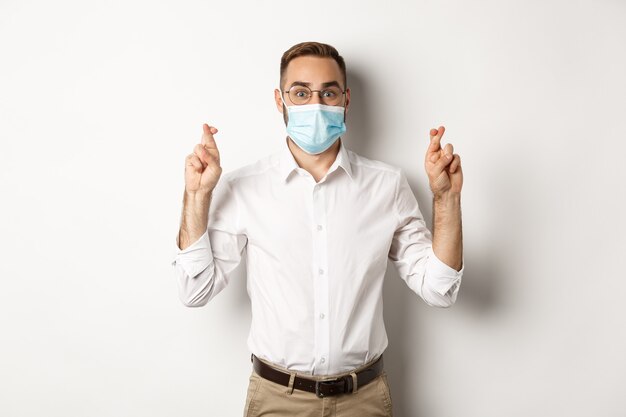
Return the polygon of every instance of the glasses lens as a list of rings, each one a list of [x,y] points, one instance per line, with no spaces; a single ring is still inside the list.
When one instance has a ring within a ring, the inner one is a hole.
[[[291,100],[295,104],[303,104],[309,101],[312,93],[308,87],[304,86],[292,86],[289,91],[289,96]]]
[[[322,90],[320,93],[320,98],[323,103],[329,105],[337,105],[341,103],[342,96],[342,92],[340,88],[333,86]]]

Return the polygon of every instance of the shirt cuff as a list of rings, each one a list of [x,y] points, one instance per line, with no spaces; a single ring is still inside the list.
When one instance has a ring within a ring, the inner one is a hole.
[[[178,234],[175,239],[175,249],[177,253],[174,260],[171,262],[171,266],[180,265],[189,277],[194,277],[197,275],[209,266],[213,259],[211,248],[210,240],[208,236],[208,228],[199,239],[183,250],[180,250]]]
[[[432,278],[434,288],[439,294],[444,295],[452,289],[453,291],[457,289],[460,284],[465,265],[463,257],[462,260],[462,268],[458,271],[448,265],[439,259],[431,248],[430,250],[429,265],[430,278]]]

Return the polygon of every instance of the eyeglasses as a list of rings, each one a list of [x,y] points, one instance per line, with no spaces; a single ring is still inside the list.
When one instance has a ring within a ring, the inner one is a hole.
[[[339,105],[342,101],[343,95],[346,93],[336,86],[332,86],[319,90],[312,90],[306,86],[300,85],[291,86],[289,90],[280,92],[283,94],[287,93],[292,103],[296,105],[302,105],[309,102],[314,92],[318,93],[321,102],[326,105]]]

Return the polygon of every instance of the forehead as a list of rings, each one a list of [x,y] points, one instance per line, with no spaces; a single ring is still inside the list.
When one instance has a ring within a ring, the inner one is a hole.
[[[315,86],[325,82],[336,81],[343,85],[343,76],[340,67],[334,59],[329,57],[307,56],[301,56],[290,61],[285,71],[284,78],[285,86],[289,86],[293,81],[299,81],[310,82]]]

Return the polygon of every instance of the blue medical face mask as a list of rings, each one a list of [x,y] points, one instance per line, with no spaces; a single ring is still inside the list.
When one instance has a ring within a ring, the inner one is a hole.
[[[346,130],[344,119],[345,106],[334,106],[319,104],[309,104],[286,106],[288,116],[287,129],[287,133],[299,147],[309,154],[318,154],[328,149]]]

